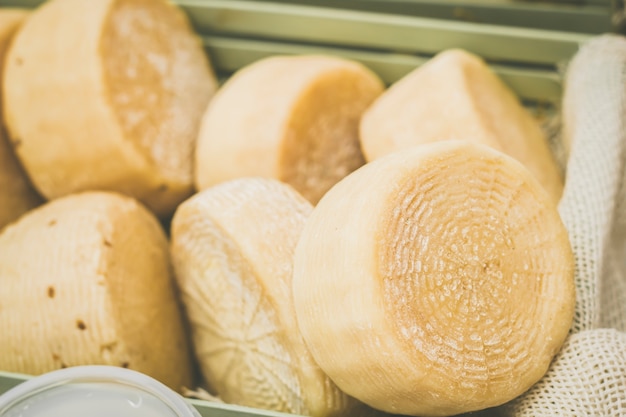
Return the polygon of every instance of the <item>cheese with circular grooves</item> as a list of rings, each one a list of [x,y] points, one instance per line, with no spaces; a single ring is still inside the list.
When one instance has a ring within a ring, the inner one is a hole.
[[[379,158],[344,178],[323,197],[307,221],[296,249],[293,280],[294,302],[300,330],[316,362],[344,392],[378,409],[397,414],[436,416],[450,415],[497,406],[519,395],[540,379],[567,336],[573,317],[575,300],[573,256],[566,231],[551,199],[526,168],[510,157],[491,148],[466,141],[443,141],[419,146]]]

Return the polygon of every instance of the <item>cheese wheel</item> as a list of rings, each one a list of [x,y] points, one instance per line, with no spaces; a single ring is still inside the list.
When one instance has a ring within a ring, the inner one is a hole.
[[[329,416],[350,410],[357,402],[343,394],[315,364],[298,330],[291,293],[293,253],[302,228],[312,209],[312,205],[289,186],[274,179],[258,178],[243,178],[225,182],[202,191],[179,206],[173,219],[171,251],[179,286],[192,331],[195,350],[204,378],[224,402],[309,416]]]
[[[60,198],[34,209],[9,226],[0,235],[0,370],[35,375],[70,366],[95,364],[125,367],[145,373],[178,390],[191,384],[190,356],[177,299],[165,234],[156,218],[146,209],[131,198],[108,192],[87,192]]]
[[[512,158],[486,146],[460,140],[430,143],[382,157],[369,163],[342,180],[325,195],[308,218],[295,252],[293,282],[294,303],[300,330],[316,362],[342,390],[369,405],[391,413],[425,416],[451,415],[497,406],[518,396],[539,380],[566,338],[573,319],[575,298],[573,257],[566,230],[551,199],[528,170]]]
[[[0,126],[0,230],[7,224],[11,222],[30,209],[35,207],[41,203],[41,199],[32,186],[17,159],[10,143],[6,137],[4,128]],[[16,9],[0,9],[0,80],[3,75],[4,61],[6,50],[14,34],[28,15],[28,11]]]
[[[356,62],[329,56],[303,55],[299,56],[276,56],[260,60],[238,71],[223,86],[211,102],[203,118],[195,156],[195,180],[197,189],[203,189],[227,180],[248,176],[258,176],[278,179],[291,185],[313,204],[337,181],[364,163],[358,140],[358,125],[362,112],[383,90],[383,84],[375,74]]]
[[[113,190],[138,198],[161,217],[171,215],[178,204],[193,192],[193,150],[201,116],[217,84],[200,42],[182,11],[164,0],[50,0],[35,10],[17,35],[7,57],[4,90],[6,123],[19,157],[37,189],[49,199],[84,190]]]
[[[406,149],[416,145],[440,140],[461,139],[490,146],[513,157],[525,165],[535,175],[557,204],[562,193],[563,183],[560,170],[552,155],[546,138],[539,124],[520,103],[513,93],[480,58],[462,50],[449,50],[441,53],[394,84],[365,112],[360,125],[360,140],[366,160],[370,161],[392,152]]]

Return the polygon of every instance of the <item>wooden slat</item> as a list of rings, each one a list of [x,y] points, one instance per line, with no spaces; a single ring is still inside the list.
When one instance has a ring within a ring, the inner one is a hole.
[[[379,75],[386,83],[391,84],[427,61],[429,57],[421,57],[395,53],[376,52],[308,45],[242,39],[214,36],[204,37],[205,44],[218,70],[224,73],[230,73],[257,60],[271,55],[282,54],[328,54],[340,56],[361,62]],[[515,93],[524,100],[533,101],[540,101],[555,104],[559,102],[562,93],[562,89],[559,77],[555,70],[527,68],[503,65],[492,65],[492,68]]]
[[[591,35],[579,33],[512,27],[389,14],[263,1],[237,0],[176,0],[187,12],[200,34],[218,34],[263,39],[307,43],[319,45],[376,50],[409,54],[434,54],[442,50],[456,47],[465,49],[492,61],[545,65],[554,65],[570,58]],[[0,0],[0,6],[17,4],[32,5],[41,2],[37,0]]]
[[[573,2],[561,2],[505,0],[341,0],[272,0],[276,2],[358,10],[390,14],[417,16],[439,19],[530,28],[593,34],[603,33],[612,30],[612,6],[607,0],[605,4],[585,4],[581,1]]]
[[[439,51],[455,47],[462,48],[493,61],[554,65],[571,57],[590,36],[577,33],[561,32],[476,24],[408,16],[390,15],[308,6],[239,0],[178,0],[188,11],[199,32],[309,43],[321,45],[383,50],[411,54],[433,54]]]

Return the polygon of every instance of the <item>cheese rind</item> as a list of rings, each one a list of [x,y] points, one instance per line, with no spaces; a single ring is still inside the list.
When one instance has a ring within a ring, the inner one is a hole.
[[[3,230],[0,240],[0,370],[36,375],[69,366],[88,365],[108,365],[126,367],[148,374],[178,391],[192,383],[190,354],[176,295],[166,237],[157,219],[145,207],[129,197],[109,192],[85,192],[55,199],[31,211]]]
[[[302,415],[318,416],[345,415],[358,403],[341,392],[314,362],[298,329],[291,292],[293,254],[301,229],[313,207],[291,187],[274,179],[260,178],[242,178],[225,182],[202,191],[182,204],[173,218],[171,251],[183,302],[191,324],[192,335],[201,370],[208,383],[225,402]]]
[[[8,224],[30,209],[42,203],[42,199],[33,188],[27,176],[16,157],[13,146],[19,146],[19,143],[11,144],[6,136],[5,128],[0,126],[0,202],[0,230]],[[0,9],[0,80],[3,76],[5,54],[14,34],[28,15],[28,11],[19,9]]]
[[[416,145],[443,140],[466,140],[486,145],[512,156],[528,168],[557,203],[562,193],[563,181],[559,166],[554,159],[545,136],[539,124],[521,104],[515,95],[479,57],[462,50],[448,50],[439,54],[395,83],[370,106],[363,116],[360,126],[360,141],[367,161],[371,161],[389,153],[407,149]]]
[[[8,55],[4,83],[5,114],[9,135],[20,144],[16,152],[37,189],[47,198],[54,198],[78,191],[97,189],[118,191],[139,199],[160,216],[170,216],[177,204],[192,193],[192,154],[201,115],[216,87],[216,81],[199,40],[182,11],[165,1],[131,0],[51,0],[36,9],[17,35]]]
[[[203,118],[195,159],[195,180],[197,189],[203,189],[227,180],[248,176],[259,176],[278,179],[291,185],[313,204],[337,181],[364,163],[358,140],[358,125],[362,112],[383,90],[384,86],[375,74],[356,62],[329,56],[303,55],[299,56],[276,56],[260,60],[238,71],[222,87],[211,102]]]
[[[377,409],[396,414],[435,416],[453,415],[499,405],[523,393],[542,376],[567,335],[572,321],[575,302],[573,257],[567,233],[550,198],[526,168],[503,153],[468,141],[440,141],[384,156],[353,172],[329,191],[314,209],[304,228],[295,253],[293,281],[294,302],[300,330],[316,362],[343,391]]]

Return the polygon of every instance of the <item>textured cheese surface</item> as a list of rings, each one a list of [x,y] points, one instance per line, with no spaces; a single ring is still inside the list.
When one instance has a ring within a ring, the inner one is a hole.
[[[545,136],[538,123],[522,105],[510,90],[479,57],[461,50],[450,50],[441,53],[394,84],[370,106],[363,116],[360,126],[360,139],[366,160],[370,161],[392,152],[406,149],[420,144],[442,140],[466,140],[487,145],[517,159],[532,172],[552,197],[555,203],[559,201],[563,186],[560,170],[553,158]]]
[[[302,228],[312,209],[311,205],[289,186],[272,179],[244,178],[226,182],[204,190],[181,205],[174,217],[172,227],[172,255],[184,305],[190,320],[194,345],[203,374],[212,388],[226,402],[303,415],[326,416],[343,413],[356,404],[341,392],[314,362],[298,330],[291,293],[293,253]]]
[[[166,238],[156,218],[135,200],[114,193],[88,192],[57,199],[33,210],[6,228],[0,236],[0,369],[11,372],[38,374],[73,365],[100,364],[127,367],[151,375],[177,391],[191,383],[190,359],[180,313],[176,299]]]
[[[17,218],[25,212],[41,203],[41,199],[33,188],[15,155],[12,145],[7,138],[3,127],[0,128],[0,230],[7,224]],[[3,75],[4,60],[6,51],[15,32],[28,15],[27,11],[15,9],[0,9],[0,80]],[[0,106],[0,113],[3,107]]]
[[[17,153],[37,188],[49,199],[78,191],[95,189],[118,191],[139,199],[160,215],[166,216],[172,213],[176,205],[192,193],[192,151],[201,115],[216,87],[216,81],[200,43],[182,11],[164,0],[51,0],[36,9],[17,35],[7,58],[4,94],[7,127],[13,140],[20,143]]]
[[[356,62],[329,56],[303,55],[299,56],[276,56],[260,60],[238,71],[223,86],[211,102],[203,118],[195,158],[196,169],[195,182],[199,190],[226,180],[248,176],[259,176],[278,179],[288,183],[314,204],[337,181],[364,163],[358,140],[358,122],[363,111],[383,90],[383,84],[377,76]]]
[[[300,329],[316,361],[341,389],[363,402],[387,412],[412,415],[452,415],[499,405],[523,393],[544,374],[568,333],[574,310],[573,257],[565,228],[547,193],[521,164],[497,150],[465,141],[441,141],[379,158],[345,178],[326,194],[309,217],[297,246],[294,263],[294,300]]]

